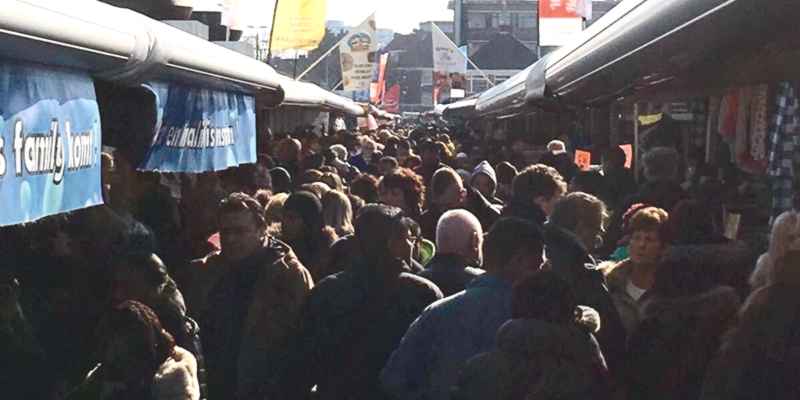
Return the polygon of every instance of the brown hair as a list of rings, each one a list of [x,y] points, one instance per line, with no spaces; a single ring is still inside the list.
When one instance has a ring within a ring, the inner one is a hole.
[[[528,167],[522,171],[513,179],[512,186],[512,190],[513,198],[526,203],[530,203],[536,198],[541,196],[549,199],[557,194],[566,192],[567,185],[563,178],[555,168],[541,164],[537,164]]]
[[[431,187],[430,187],[432,198],[436,199],[445,193],[448,188],[461,182],[461,177],[451,168],[447,167],[438,169],[434,174],[431,180]]]
[[[398,168],[384,176],[380,182],[380,188],[389,189],[397,188],[402,190],[405,202],[410,209],[421,209],[423,202],[425,191],[425,187],[422,178],[413,171],[406,168]]]
[[[362,174],[362,175],[353,180],[350,185],[350,192],[355,195],[363,199],[367,204],[372,203],[376,203],[378,200],[378,179],[372,175],[366,174]]]
[[[669,221],[669,215],[665,210],[654,207],[644,207],[635,212],[631,217],[627,225],[626,230],[630,233],[638,231],[653,231],[658,233],[660,238],[664,242],[668,242],[670,238],[669,230],[670,226]]]
[[[104,343],[110,338],[116,335],[130,335],[135,337],[137,349],[142,357],[146,357],[152,371],[140,371],[147,374],[154,373],[168,359],[174,355],[175,349],[175,339],[163,328],[159,319],[153,310],[140,302],[129,300],[119,304],[104,316],[98,325],[97,334],[100,343]]]
[[[578,225],[582,221],[588,221],[599,216],[605,221],[608,216],[605,204],[599,199],[593,195],[581,192],[575,192],[567,195],[557,202],[549,219],[550,223],[570,231],[575,231]]]
[[[532,254],[542,254],[544,245],[542,235],[538,226],[532,222],[516,218],[502,218],[495,223],[487,234],[483,246],[484,262],[484,266],[487,271],[505,268],[507,263],[510,261],[523,250]]]
[[[250,213],[260,230],[266,228],[265,208],[254,198],[242,192],[236,192],[230,194],[220,202],[218,209],[218,217],[228,214],[240,212],[246,212]]]

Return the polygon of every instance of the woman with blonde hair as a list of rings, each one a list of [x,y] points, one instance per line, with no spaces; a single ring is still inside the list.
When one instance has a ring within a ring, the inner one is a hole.
[[[354,230],[352,223],[353,215],[352,205],[347,195],[340,191],[336,190],[331,190],[323,196],[322,202],[323,210],[323,221],[325,225],[335,230],[336,234],[340,237],[353,234]]]
[[[766,253],[760,256],[758,260],[754,271],[750,277],[749,281],[750,285],[753,290],[775,282],[776,264],[790,252],[800,250],[800,213],[793,211],[789,211],[780,215],[774,222],[771,233],[769,247]]]

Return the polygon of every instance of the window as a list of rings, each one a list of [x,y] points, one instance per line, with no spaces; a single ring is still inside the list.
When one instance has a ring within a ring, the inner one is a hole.
[[[482,29],[486,28],[486,24],[485,15],[478,13],[470,13],[467,17],[467,27],[470,29]]]
[[[537,27],[537,19],[535,13],[516,13],[517,24],[515,26],[520,29],[533,29]]]

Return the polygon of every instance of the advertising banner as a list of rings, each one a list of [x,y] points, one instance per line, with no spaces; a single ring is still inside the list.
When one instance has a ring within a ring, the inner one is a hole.
[[[446,101],[452,97],[451,89],[466,89],[466,75],[468,59],[463,51],[458,47],[433,23],[432,34],[433,62],[433,104],[436,105]]]
[[[87,74],[69,70],[0,61],[0,204],[0,226],[29,222],[46,216],[102,204],[100,153],[102,148],[100,117],[93,81]]]
[[[155,94],[158,113],[158,118],[151,146],[140,169],[151,171],[197,173],[221,170],[256,161],[255,101],[253,96],[240,93],[215,90],[170,83],[151,82],[144,86]]]
[[[375,38],[376,26],[374,13],[366,20],[347,35],[340,45],[340,58],[342,74],[343,91],[365,91],[369,92],[373,74],[373,70],[375,63],[375,54],[377,50],[377,42]]]
[[[581,7],[583,3],[579,0],[539,0],[539,38],[541,46],[561,46],[566,44],[577,34],[583,30],[583,19],[581,14],[586,11]]]
[[[325,34],[325,24],[327,0],[294,0],[290,1],[278,1],[272,36],[272,51],[293,50],[312,50],[318,47]]]

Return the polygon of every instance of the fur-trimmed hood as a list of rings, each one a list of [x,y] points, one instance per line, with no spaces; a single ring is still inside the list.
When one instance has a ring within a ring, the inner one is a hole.
[[[496,339],[497,346],[499,350],[522,357],[529,358],[545,355],[559,356],[580,363],[585,363],[589,365],[606,365],[598,344],[594,338],[576,324],[572,326],[564,326],[533,319],[514,319],[505,323],[498,331]]]
[[[180,347],[176,346],[174,356],[170,358],[159,368],[154,377],[153,386],[153,393],[154,399],[161,400],[198,400],[200,397],[200,387],[198,382],[197,367],[197,362],[194,356],[188,351]]]

